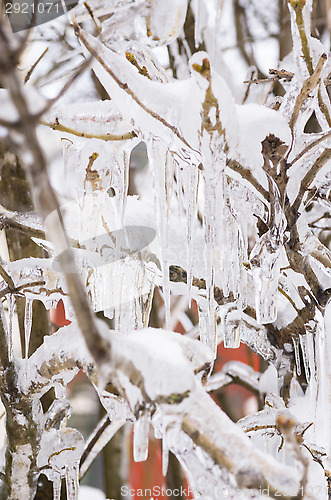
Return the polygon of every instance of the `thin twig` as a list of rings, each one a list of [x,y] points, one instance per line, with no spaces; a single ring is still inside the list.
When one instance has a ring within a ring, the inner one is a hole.
[[[39,280],[39,281],[27,283],[22,284],[13,288],[10,288],[9,286],[4,289],[0,291],[0,299],[4,297],[9,293],[11,293],[14,295],[19,294],[20,291],[25,292],[28,286],[29,287],[42,286],[46,284],[47,283],[43,280]]]
[[[46,47],[46,48],[43,52],[38,58],[27,73],[24,79],[24,83],[26,84],[29,80],[32,74],[36,67],[42,59],[46,54],[48,51],[48,47]]]
[[[49,123],[44,120],[40,120],[41,124],[49,127],[54,130],[63,132],[71,134],[80,137],[88,139],[99,139],[105,141],[116,141],[129,140],[137,137],[137,133],[134,131],[128,132],[124,134],[117,135],[108,133],[104,134],[93,134],[80,131],[67,127],[59,122],[56,118],[54,123]]]

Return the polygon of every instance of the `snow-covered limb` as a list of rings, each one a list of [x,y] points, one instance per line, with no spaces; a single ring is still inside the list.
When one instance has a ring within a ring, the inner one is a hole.
[[[137,133],[131,129],[129,122],[125,122],[111,101],[89,103],[85,105],[83,110],[76,105],[68,106],[64,109],[53,110],[48,112],[41,121],[42,124],[48,126],[54,130],[85,138],[95,138],[106,141],[115,141],[128,140],[137,137]],[[93,120],[90,118],[93,112]]]
[[[138,407],[156,405],[164,419],[178,417],[183,412],[183,429],[218,465],[234,475],[239,487],[257,489],[269,486],[271,492],[279,490],[289,496],[294,494],[299,485],[296,475],[291,469],[279,464],[271,457],[256,450],[246,436],[220,409],[207,394],[205,390],[194,376],[194,371],[210,360],[210,353],[198,342],[174,333],[151,329],[139,331],[124,337],[114,332],[108,332],[100,325],[112,345],[112,358],[106,372],[101,375],[103,384],[107,383],[108,377],[126,399],[132,411],[139,420]],[[54,336],[46,338],[44,344],[31,357],[31,380],[28,384],[32,393],[40,394],[46,391],[53,377],[62,377],[65,384],[75,375],[78,366],[84,369],[88,376],[98,385],[98,376],[92,360],[85,347],[76,325],[61,328]],[[153,384],[149,377],[153,373]],[[66,345],[64,350],[58,347]],[[234,450],[238,451],[234,457]]]
[[[258,490],[268,488],[271,496],[275,497],[280,496],[287,499],[296,497],[300,484],[295,470],[278,463],[270,456],[258,451],[252,444],[248,437],[243,435],[239,429],[200,388],[192,396],[188,403],[182,423],[182,428],[198,446],[202,448],[213,460],[218,465],[234,475],[239,487]]]

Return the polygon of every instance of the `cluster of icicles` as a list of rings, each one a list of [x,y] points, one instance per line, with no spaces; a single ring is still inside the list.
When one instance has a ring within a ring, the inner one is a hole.
[[[153,267],[140,255],[130,256],[94,269],[88,279],[93,306],[96,311],[103,310],[106,316],[115,318],[115,328],[123,332],[147,327],[155,283],[161,285],[165,304],[166,325],[170,330],[170,299],[172,284],[169,278],[169,265],[179,265],[187,271],[187,293],[189,300],[194,297],[198,302],[200,338],[216,354],[217,344],[223,340],[226,347],[239,347],[241,331],[244,327],[242,320],[243,312],[247,306],[247,286],[254,287],[256,296],[255,304],[257,321],[261,325],[275,321],[277,314],[275,296],[278,288],[280,243],[284,228],[281,214],[269,232],[260,239],[251,252],[250,265],[248,254],[248,233],[252,209],[250,195],[244,187],[226,175],[220,162],[214,161],[211,167],[201,172],[193,155],[188,155],[184,158],[172,152],[164,141],[152,139],[147,143],[147,152],[153,185],[155,214],[149,223],[155,226],[159,242]],[[77,194],[80,198],[79,206],[83,215],[80,236],[80,243],[96,235],[92,233],[98,224],[103,231],[106,226],[104,216],[112,201],[112,218],[117,220],[117,228],[128,224],[126,216],[129,160],[131,151],[138,141],[126,141],[125,145],[106,144],[93,165],[99,176],[97,186],[87,183],[87,177],[83,176],[96,144],[82,140],[66,152],[67,162],[74,162]],[[181,222],[181,229],[186,232],[185,250],[175,246],[176,234],[174,219]],[[205,279],[205,289],[195,294],[194,286],[194,277]],[[116,196],[111,201],[101,197],[111,187]],[[217,303],[214,298],[214,286],[221,290],[222,297]],[[198,209],[203,211],[202,224],[198,219]],[[255,212],[261,210],[256,199]],[[108,207],[99,207],[105,202]]]
[[[162,288],[165,305],[166,325],[170,326],[170,299],[172,283],[169,278],[169,265],[179,264],[187,270],[187,296],[198,301],[200,340],[209,346],[215,354],[219,342],[223,340],[226,347],[238,347],[240,343],[243,312],[247,306],[248,267],[248,225],[247,194],[234,181],[230,181],[221,169],[216,176],[214,172],[200,171],[192,158],[184,160],[170,152],[166,144],[152,140],[146,147],[152,175],[155,202],[156,230],[159,240],[157,259],[143,258],[138,259],[133,255],[91,269],[91,263],[84,257],[76,262],[87,286],[95,311],[103,310],[105,315],[114,318],[115,328],[124,333],[147,326],[155,283],[159,282]],[[116,228],[123,226],[128,202],[126,197],[130,152],[135,143],[130,143],[127,148],[122,146],[106,145],[90,168],[98,173],[96,184],[89,180],[87,167],[95,146],[92,142],[80,141],[66,153],[67,162],[73,161],[77,180],[78,206],[82,216],[78,243],[92,241],[91,252],[98,250],[95,228],[109,229],[105,214],[118,219]],[[50,423],[46,425],[39,458],[40,467],[47,465],[46,472],[53,483],[55,500],[60,498],[62,477],[66,478],[68,500],[77,500],[80,458],[84,448],[84,441],[79,431]],[[271,236],[272,248],[262,238],[253,251],[252,272],[256,290],[256,302],[257,320],[261,323],[273,322],[276,318],[275,295],[278,284],[279,238]],[[148,450],[148,435],[151,416],[147,410],[139,416],[134,425],[134,457],[136,461],[146,460]],[[169,249],[175,238],[171,221],[174,210],[186,229],[186,252],[179,262],[173,260],[176,256]],[[26,352],[27,358],[31,333],[33,300],[42,296],[26,295],[26,302],[24,323]],[[69,407],[62,385],[57,383],[54,407],[54,415],[65,414]],[[9,341],[11,342],[14,299],[9,294]],[[169,433],[164,433],[163,473],[166,473],[169,444],[166,437]],[[196,275],[205,282],[205,289],[195,294],[194,279]],[[214,298],[214,289],[217,285],[223,298],[218,304]],[[102,196],[111,186],[116,195],[112,198]],[[198,210],[202,202],[203,216],[202,226],[198,220]],[[198,253],[197,242],[203,242],[203,253]],[[54,307],[54,301],[48,300],[46,308]],[[104,207],[98,205],[108,199],[110,204]]]
[[[207,180],[195,166],[181,164],[164,146],[153,142],[146,146],[153,179],[155,197],[156,227],[159,240],[159,264],[151,268],[149,260],[128,255],[124,259],[91,269],[84,258],[77,261],[78,268],[87,284],[95,311],[102,310],[108,317],[114,317],[115,328],[124,333],[147,326],[154,287],[158,279],[163,291],[167,321],[170,321],[170,299],[172,283],[169,279],[168,269],[174,262],[172,252],[167,252],[174,238],[171,220],[174,199],[178,200],[179,219],[184,219],[187,229],[185,236],[187,251],[179,264],[187,270],[186,293],[198,302],[200,339],[216,353],[217,344],[223,340],[226,347],[238,347],[241,339],[243,312],[247,306],[249,280],[255,284],[257,321],[263,324],[276,320],[275,296],[278,284],[280,239],[283,223],[281,217],[277,227],[272,227],[265,239],[261,238],[251,253],[250,266],[248,266],[248,232],[249,222],[247,206],[249,194],[221,171],[217,177]],[[47,414],[38,465],[53,483],[55,500],[60,500],[62,477],[66,479],[68,500],[77,500],[79,480],[79,466],[84,447],[84,439],[78,431],[65,425],[71,404],[66,400],[64,382],[55,380],[56,398]],[[129,204],[125,197],[130,153],[112,146],[107,149],[108,157],[93,166],[98,172],[103,191],[112,186],[117,196],[110,199],[117,208],[108,216],[117,216],[119,226],[123,224],[125,211]],[[194,447],[173,422],[158,422],[155,416],[152,424],[163,440],[163,474],[167,473],[168,449],[178,448],[178,439],[184,440],[183,449],[193,448],[181,457],[183,463],[189,469],[200,467]],[[103,213],[97,202],[105,199],[93,191],[80,198],[79,209],[83,214],[81,231],[81,242],[86,242],[89,237],[93,243],[94,230],[97,226],[96,217],[108,228],[107,220],[103,217],[111,205],[107,205]],[[147,457],[151,414],[146,407],[134,422],[134,461],[144,461]],[[126,404],[98,390],[99,396],[113,423],[104,439],[109,439],[128,418],[132,418]],[[23,276],[18,262],[11,264],[11,273],[19,273],[21,279],[49,279],[45,287],[57,289],[66,287],[63,276],[54,281],[57,273],[55,269],[42,270],[42,259],[36,259],[35,268]],[[24,324],[26,352],[28,358],[32,321],[33,299],[43,300],[47,309],[54,307],[62,295],[42,295],[29,292],[26,296]],[[70,153],[77,169],[85,171],[87,165],[82,159],[90,158],[93,151],[88,143],[82,142]],[[311,380],[316,360],[311,356],[315,346],[305,344],[306,339],[299,339],[307,380]],[[7,296],[9,315],[8,339],[11,344],[14,301],[12,294]],[[200,271],[206,287],[200,295],[194,292],[194,277]],[[204,266],[195,261],[197,240],[204,242]],[[203,187],[204,212],[203,225],[198,226],[199,191]],[[294,347],[288,346],[289,351],[294,349],[298,376],[300,371],[299,341],[294,341]],[[219,305],[214,298],[214,286],[221,290],[222,300]],[[65,299],[66,313],[72,318],[69,302]],[[86,187],[86,178],[82,178],[77,188]],[[104,164],[115,166],[110,175]],[[113,272],[116,279],[116,288],[111,286]],[[126,303],[121,311],[121,301],[125,296]],[[197,474],[198,478],[206,479],[205,475]],[[307,342],[313,341],[311,336],[307,336]],[[128,294],[129,286],[135,292]],[[123,266],[115,271],[114,265]],[[216,481],[213,473],[209,479]],[[106,171],[108,178],[101,178]]]

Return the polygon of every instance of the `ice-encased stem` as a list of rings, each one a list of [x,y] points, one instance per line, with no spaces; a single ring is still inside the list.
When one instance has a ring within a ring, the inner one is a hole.
[[[32,324],[32,315],[33,299],[26,297],[25,307],[24,322],[25,345],[25,358],[28,359],[29,346],[31,334]]]
[[[78,500],[79,478],[79,461],[75,461],[66,465],[65,470],[66,487],[67,495],[67,500]]]
[[[135,462],[142,462],[146,460],[148,456],[149,429],[150,427],[150,416],[149,412],[143,412],[139,417],[134,423],[133,436],[133,454]]]

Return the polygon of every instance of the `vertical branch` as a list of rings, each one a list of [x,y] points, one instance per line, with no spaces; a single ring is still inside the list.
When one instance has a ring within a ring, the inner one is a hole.
[[[313,65],[309,47],[308,39],[306,33],[305,29],[305,25],[303,15],[303,10],[306,5],[306,0],[289,0],[290,4],[293,9],[295,13],[297,27],[298,29],[301,42],[301,46],[304,59],[308,70],[311,76],[313,72]]]

